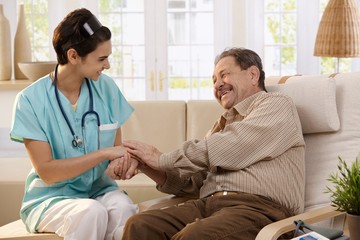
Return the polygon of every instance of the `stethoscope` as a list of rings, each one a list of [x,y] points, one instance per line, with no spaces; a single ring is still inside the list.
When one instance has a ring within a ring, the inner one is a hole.
[[[73,137],[72,144],[73,148],[80,147],[83,143],[84,145],[85,151],[86,153],[86,147],[85,126],[85,119],[87,115],[94,114],[96,118],[97,122],[97,128],[98,140],[97,138],[98,150],[100,147],[100,120],[99,116],[97,112],[93,110],[93,96],[92,91],[89,80],[85,78],[86,83],[88,88],[90,101],[89,104],[89,110],[82,115],[81,124],[82,129],[82,133],[84,141],[76,135],[64,110],[60,100],[57,85],[57,77],[58,63],[55,68],[54,79],[54,86],[56,99],[62,114],[68,126]]]

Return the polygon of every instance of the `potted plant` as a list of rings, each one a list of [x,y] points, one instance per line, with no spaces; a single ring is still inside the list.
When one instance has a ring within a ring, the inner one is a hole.
[[[340,157],[338,157],[339,159],[338,167],[339,173],[331,174],[327,180],[332,183],[332,187],[326,186],[326,192],[330,193],[331,205],[337,208],[338,211],[346,212],[347,221],[351,239],[360,239],[360,176],[360,166],[358,157],[357,159],[349,165]]]

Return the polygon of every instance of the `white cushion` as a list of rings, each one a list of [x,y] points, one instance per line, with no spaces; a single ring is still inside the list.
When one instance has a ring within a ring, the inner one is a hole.
[[[285,84],[268,85],[266,87],[269,92],[278,91],[291,97],[296,105],[304,134],[330,132],[334,132],[340,130],[340,123],[336,103],[336,83],[334,78],[330,78],[323,76],[319,76],[315,77],[292,77],[287,80]]]

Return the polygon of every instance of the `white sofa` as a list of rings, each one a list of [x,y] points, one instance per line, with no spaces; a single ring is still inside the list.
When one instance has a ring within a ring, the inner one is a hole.
[[[306,182],[305,213],[267,226],[259,234],[257,239],[275,239],[283,233],[293,229],[293,219],[300,219],[305,220],[310,223],[321,221],[330,218],[325,224],[338,227],[342,226],[344,218],[332,218],[341,214],[329,206],[329,196],[324,193],[325,186],[329,184],[326,180],[331,173],[337,170],[338,156],[351,163],[360,153],[360,73],[342,73],[331,76],[297,76],[271,77],[267,78],[266,84],[269,91],[281,91],[293,98],[297,107],[302,125],[306,144]],[[183,141],[194,138],[202,138],[223,111],[217,102],[209,100],[203,101],[131,101],[136,111],[123,127],[123,138],[140,140],[154,145],[164,152],[173,150],[180,146]],[[0,190],[2,195],[0,207],[2,224],[8,223],[0,228],[0,239],[62,239],[53,234],[28,234],[18,217],[24,181],[30,166],[29,159],[23,158],[8,158],[0,159]],[[173,198],[157,191],[153,182],[141,173],[129,181],[119,181],[119,185],[126,190],[135,202],[139,203],[143,211],[149,208],[159,208],[184,200],[179,198]],[[159,198],[165,195],[165,199],[159,200]]]

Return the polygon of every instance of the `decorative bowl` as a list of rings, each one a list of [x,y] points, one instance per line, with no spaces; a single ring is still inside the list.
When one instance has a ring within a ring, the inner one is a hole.
[[[31,81],[35,81],[53,71],[54,70],[57,63],[56,61],[36,61],[32,62],[19,62],[18,65],[23,74]]]

